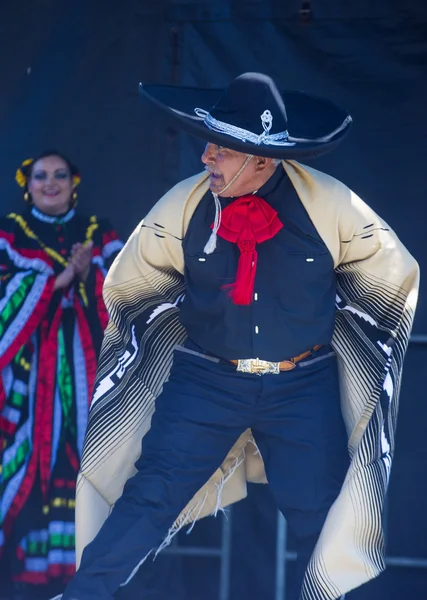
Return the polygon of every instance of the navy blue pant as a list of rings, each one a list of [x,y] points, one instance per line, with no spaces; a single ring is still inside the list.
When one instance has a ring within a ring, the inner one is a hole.
[[[300,588],[305,569],[329,509],[339,492],[348,466],[347,440],[340,408],[336,358],[328,355],[331,348],[322,348],[312,357],[291,371],[261,376],[239,373],[234,366],[223,361],[217,362],[176,349],[169,381],[157,400],[151,428],[142,443],[142,456],[136,464],[138,473],[126,483],[124,492],[94,541],[85,548],[79,570],[65,591],[63,600],[110,600],[145,555],[159,546],[175,519],[193,496],[218,468],[237,439],[247,428],[251,428],[264,461],[269,485],[279,507],[298,540],[298,584]]]

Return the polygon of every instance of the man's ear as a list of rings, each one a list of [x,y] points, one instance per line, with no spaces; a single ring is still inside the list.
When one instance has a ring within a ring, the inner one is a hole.
[[[257,171],[261,171],[265,169],[272,164],[273,159],[272,158],[262,157],[255,157],[256,159],[256,169]]]

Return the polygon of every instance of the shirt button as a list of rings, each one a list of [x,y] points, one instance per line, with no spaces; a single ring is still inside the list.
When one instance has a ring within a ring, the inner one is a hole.
[[[62,227],[61,229],[61,225],[57,225],[56,228],[57,231],[61,231]]]
[[[258,334],[259,332],[259,327],[257,326],[255,326],[255,333]]]
[[[58,238],[58,242],[61,243],[65,241],[63,237],[61,236],[59,237]]]
[[[64,256],[65,255],[67,254],[67,250],[64,248],[63,247],[60,251],[60,254]]]

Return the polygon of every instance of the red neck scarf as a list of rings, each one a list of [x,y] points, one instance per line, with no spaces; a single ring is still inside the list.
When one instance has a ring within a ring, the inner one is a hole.
[[[256,245],[274,237],[283,226],[274,209],[263,199],[254,195],[247,195],[239,198],[228,205],[222,212],[221,223],[217,233],[224,239],[238,245],[240,253],[235,283],[223,286],[228,292],[234,303],[240,305],[248,305],[252,303],[258,255]]]

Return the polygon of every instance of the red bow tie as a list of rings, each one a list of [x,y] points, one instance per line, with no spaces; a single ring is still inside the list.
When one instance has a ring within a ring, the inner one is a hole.
[[[258,255],[256,245],[274,237],[283,226],[274,209],[263,199],[254,195],[247,195],[239,198],[228,205],[222,212],[221,223],[217,233],[224,239],[238,245],[240,253],[235,283],[224,286],[235,304],[242,305],[248,305],[252,302]]]

